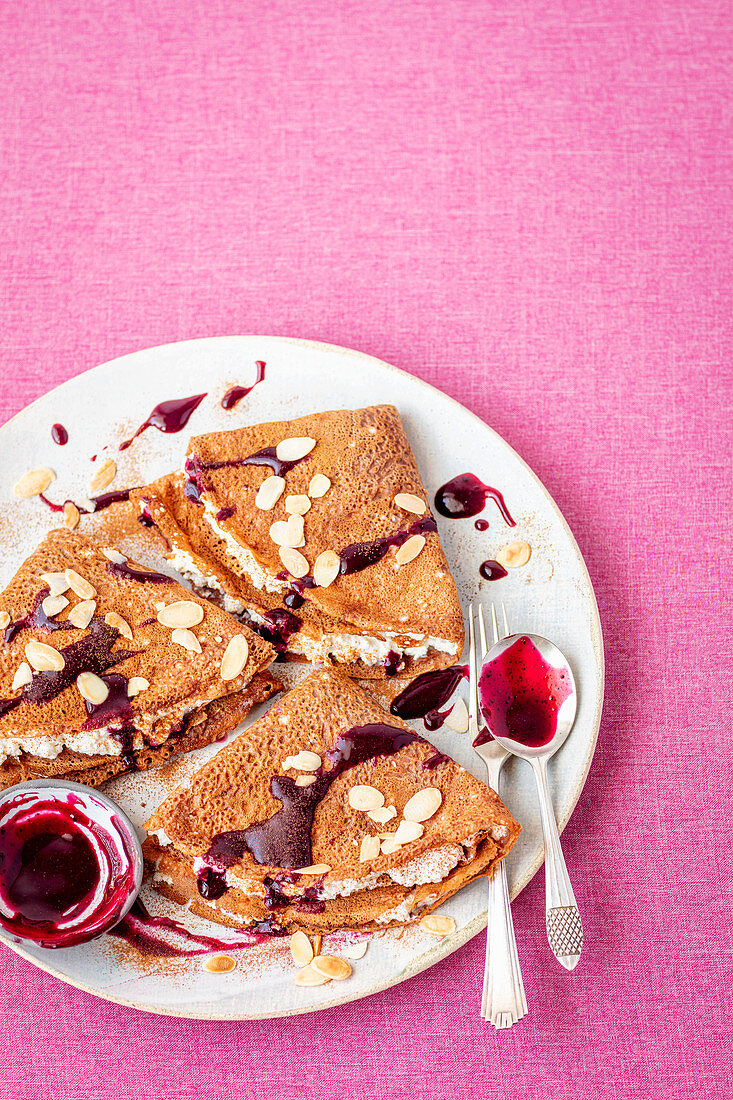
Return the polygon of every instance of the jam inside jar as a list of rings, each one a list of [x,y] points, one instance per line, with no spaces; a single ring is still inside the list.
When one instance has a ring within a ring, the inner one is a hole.
[[[127,913],[139,890],[143,868],[140,847],[130,824],[113,802],[78,784],[48,781],[48,785],[38,782],[11,788],[0,797],[0,926],[14,937],[47,948],[67,947],[93,939],[114,926]]]

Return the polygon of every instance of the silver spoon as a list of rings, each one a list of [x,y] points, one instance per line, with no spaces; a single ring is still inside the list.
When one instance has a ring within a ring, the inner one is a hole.
[[[493,645],[483,661],[482,670],[522,637],[530,640],[546,663],[556,670],[565,673],[569,694],[558,709],[556,731],[548,743],[538,746],[528,746],[505,736],[497,736],[485,714],[487,725],[497,743],[508,752],[528,761],[533,769],[537,785],[545,849],[546,927],[549,944],[558,961],[568,970],[574,969],[580,958],[583,939],[582,924],[562,851],[557,825],[548,784],[547,761],[562,745],[571,731],[577,713],[577,691],[572,671],[565,657],[556,645],[544,637],[528,633],[508,635]]]

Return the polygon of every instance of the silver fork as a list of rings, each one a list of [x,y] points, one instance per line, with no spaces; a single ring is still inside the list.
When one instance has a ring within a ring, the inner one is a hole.
[[[481,1011],[482,1018],[492,1023],[497,1029],[510,1027],[528,1013],[516,946],[507,881],[505,862],[503,858],[488,883],[487,945]],[[473,744],[483,726],[478,703],[478,677],[476,635],[472,603],[469,607],[469,734]],[[501,768],[509,753],[492,740],[473,748],[486,764],[489,784],[498,795]],[[481,663],[488,650],[483,609],[479,603],[478,612]],[[495,611],[492,604],[493,644],[500,640]],[[504,610],[505,637],[509,633]]]

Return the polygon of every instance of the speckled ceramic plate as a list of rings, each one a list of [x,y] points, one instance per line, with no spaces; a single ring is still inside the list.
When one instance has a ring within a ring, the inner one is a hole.
[[[459,404],[423,382],[372,357],[330,345],[272,337],[245,336],[197,340],[149,349],[107,363],[74,378],[24,410],[0,430],[0,506],[3,520],[0,571],[3,586],[56,518],[37,500],[14,502],[11,487],[31,467],[48,464],[58,475],[47,495],[57,500],[87,496],[92,454],[113,454],[120,468],[114,487],[142,484],[180,465],[190,435],[328,409],[389,402],[399,407],[429,495],[450,477],[469,470],[502,491],[518,526],[510,531],[489,500],[485,513],[490,529],[479,533],[472,520],[439,520],[440,535],[463,599],[505,600],[513,630],[529,630],[555,640],[571,662],[579,688],[579,713],[571,736],[550,763],[551,790],[561,828],[568,821],[586,779],[596,743],[603,696],[603,647],[596,601],[580,551],[552,499],[526,464],[495,432]],[[457,933],[439,942],[416,929],[374,937],[348,981],[315,988],[295,987],[285,941],[234,951],[238,967],[227,974],[208,974],[198,960],[156,960],[143,957],[122,941],[109,936],[88,945],[49,952],[4,942],[35,965],[97,996],[152,1012],[200,1018],[235,1019],[269,1017],[312,1011],[369,995],[411,977],[458,948],[486,925],[486,883],[480,880],[448,901],[442,911],[456,918]],[[543,845],[533,777],[527,764],[510,760],[504,771],[502,796],[524,829],[507,862],[513,897],[528,883],[543,863]],[[173,786],[217,750],[210,746],[163,770],[117,779],[104,788],[139,826]],[[116,450],[160,401],[208,392],[182,433],[165,435],[151,427],[121,454]],[[496,583],[481,580],[478,565],[516,537],[532,545],[530,562]],[[485,778],[467,738],[443,728],[430,738],[472,772]],[[221,397],[231,384],[254,382],[256,359],[267,362],[266,377],[232,412],[221,408]],[[144,896],[153,910],[184,919],[190,928],[227,938],[226,932],[149,893]],[[69,430],[69,443],[61,448],[51,441],[51,426],[58,421]],[[83,519],[81,530],[92,530],[95,519]],[[291,677],[304,671],[290,665]]]

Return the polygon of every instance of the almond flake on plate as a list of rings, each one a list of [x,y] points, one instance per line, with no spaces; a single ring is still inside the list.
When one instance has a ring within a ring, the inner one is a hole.
[[[445,725],[455,732],[462,733],[467,732],[469,724],[468,710],[465,701],[459,697],[454,704],[450,712],[445,719]]]
[[[13,491],[15,498],[26,499],[44,492],[55,479],[55,472],[49,468],[42,467],[28,471],[15,483]]]
[[[232,971],[236,968],[236,963],[235,959],[227,955],[214,955],[204,960],[202,964],[203,969],[211,973],[227,973]]]
[[[523,566],[529,561],[531,554],[531,548],[529,544],[521,539],[508,544],[496,553],[495,560],[501,565],[506,568],[517,568]]]
[[[419,921],[419,927],[424,931],[434,936],[443,937],[456,931],[456,923],[453,918],[436,914],[428,914]]]
[[[269,533],[273,542],[280,547],[295,548],[303,544],[304,530],[304,523],[302,515],[293,512],[286,521],[276,521],[271,525]]]
[[[73,530],[78,526],[80,519],[80,512],[77,506],[71,501],[66,501],[63,506],[63,522],[65,527],[69,530]]]
[[[344,980],[350,976],[352,972],[351,968],[348,962],[344,959],[329,955],[318,955],[311,962],[311,967],[319,973],[324,975],[329,979],[339,981]]]
[[[301,929],[291,935],[290,940],[290,950],[293,961],[297,967],[303,967],[308,965],[312,961],[314,954],[312,945],[307,935]]]
[[[325,985],[332,979],[314,969],[311,961],[296,973],[294,980],[296,985],[307,987]]]
[[[341,948],[341,953],[345,958],[353,960],[359,960],[365,956],[368,946],[368,941],[364,941]]]
[[[114,460],[110,458],[103,463],[92,477],[89,483],[89,489],[91,493],[95,493],[107,487],[114,479],[117,473],[117,466]]]

